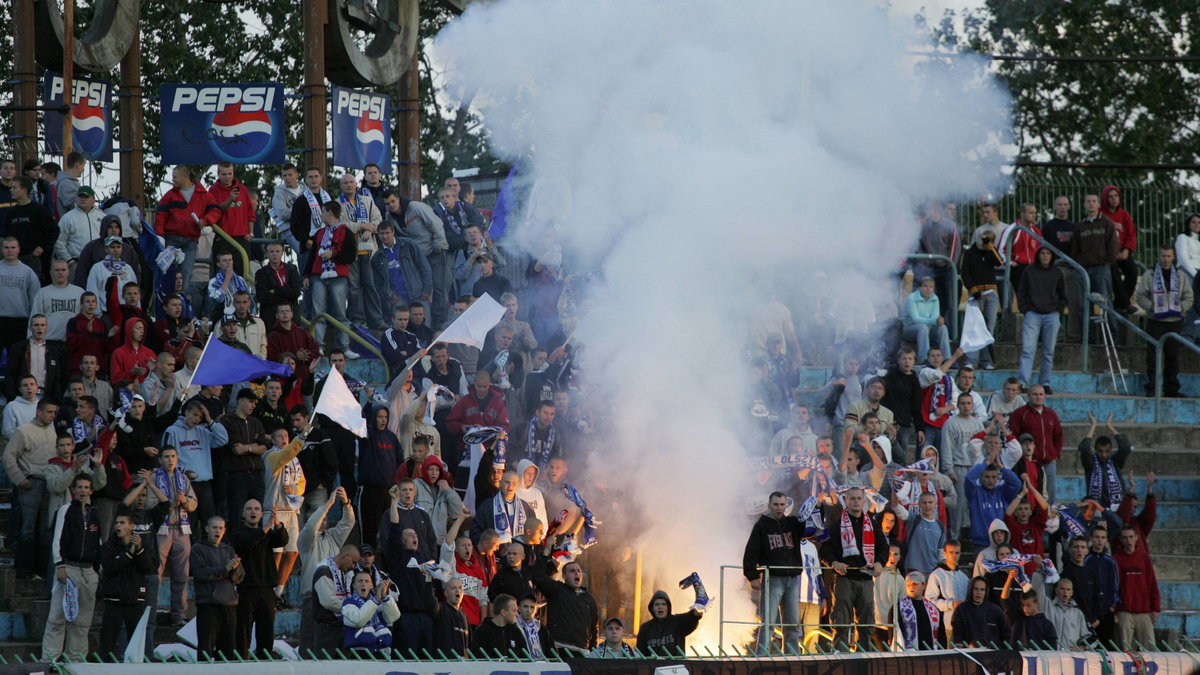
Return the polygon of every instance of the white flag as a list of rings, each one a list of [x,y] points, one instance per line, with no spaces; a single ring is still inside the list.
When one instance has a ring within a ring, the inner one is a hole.
[[[988,330],[984,317],[976,302],[972,300],[967,304],[964,314],[964,323],[959,347],[966,353],[975,352],[994,343],[994,338]]]
[[[362,413],[362,409],[356,397],[352,394],[347,386],[341,373],[335,368],[331,368],[329,374],[325,380],[320,398],[315,407],[314,413],[321,413],[362,439],[367,436],[367,425]]]
[[[145,644],[148,625],[148,621],[151,609],[150,607],[146,607],[141,618],[136,627],[132,635],[128,637],[127,648],[124,655],[124,663],[143,663],[145,658]]]
[[[482,349],[486,335],[492,328],[496,326],[504,314],[505,308],[489,295],[485,295],[480,297],[437,337],[434,342],[457,343],[464,344]]]

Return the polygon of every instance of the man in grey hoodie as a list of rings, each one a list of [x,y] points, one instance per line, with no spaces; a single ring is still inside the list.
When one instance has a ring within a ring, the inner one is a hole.
[[[236,612],[238,601],[236,585],[244,579],[245,571],[241,566],[241,560],[232,546],[223,540],[226,529],[225,520],[220,516],[213,516],[206,521],[205,537],[192,548],[190,556],[190,568],[195,582],[197,633],[198,650],[201,657],[209,656],[213,658],[223,655],[227,658],[232,658],[235,652],[237,620]]]

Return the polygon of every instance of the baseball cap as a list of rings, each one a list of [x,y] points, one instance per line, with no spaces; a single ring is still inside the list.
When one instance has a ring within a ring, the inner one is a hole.
[[[256,401],[260,400],[256,393],[252,390],[248,388],[243,388],[245,389],[240,390],[236,398],[238,400],[246,399],[250,399]]]
[[[924,583],[926,580],[926,576],[922,572],[914,570],[908,573],[905,577],[906,581],[912,581],[918,583]]]
[[[625,627],[621,619],[617,617],[611,617],[605,621],[604,626],[606,629],[610,624],[615,624],[623,628]]]
[[[105,246],[111,245],[115,243],[119,244],[123,244],[123,241],[120,236],[115,235],[111,235],[105,238]]]
[[[1021,434],[1018,439],[1022,444],[1026,441],[1036,441],[1033,435],[1027,432]]]
[[[89,186],[83,186],[78,189],[77,193],[77,197],[84,197],[95,198],[96,196],[95,191]]]
[[[369,545],[364,544],[360,546],[360,556],[375,555],[373,548]]]
[[[237,318],[232,314],[224,315],[221,321],[221,327],[228,324],[237,322]]]

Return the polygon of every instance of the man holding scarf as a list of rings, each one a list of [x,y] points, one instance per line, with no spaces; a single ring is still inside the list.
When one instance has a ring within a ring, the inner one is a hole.
[[[306,288],[311,285],[313,317],[326,312],[336,320],[346,323],[346,306],[350,269],[357,256],[356,246],[352,232],[341,223],[342,205],[336,201],[329,201],[320,206],[320,216],[322,225],[315,233],[303,268]],[[348,351],[348,337],[342,331],[336,331],[335,344],[349,359],[359,356]],[[314,336],[319,346],[323,347],[327,324],[323,321],[316,324]]]
[[[382,220],[382,216],[369,192],[359,189],[355,175],[346,172],[340,179],[341,193],[338,198],[341,208],[341,221],[355,236],[357,257],[349,269],[349,284],[350,288],[348,314],[351,321],[364,327],[375,328],[386,328],[386,316],[380,315],[378,297],[370,263],[371,256],[378,248],[375,234]]]
[[[1175,252],[1171,243],[1159,247],[1158,264],[1144,273],[1138,283],[1135,293],[1137,306],[1147,313],[1146,331],[1156,340],[1168,333],[1180,331],[1183,317],[1187,315],[1194,302],[1194,290],[1185,273],[1175,265]],[[1178,359],[1180,344],[1172,339],[1164,345],[1163,372],[1156,375],[1155,347],[1147,343],[1146,371],[1148,375],[1146,390],[1148,397],[1155,394],[1155,376],[1161,376],[1163,395],[1174,398],[1182,397],[1178,377]]]
[[[499,534],[499,543],[510,543],[514,538],[524,533],[526,520],[533,516],[532,511],[527,503],[517,497],[517,490],[521,479],[515,471],[506,471],[502,476],[499,492],[490,500],[483,502],[479,511],[473,522],[472,531],[472,539],[477,540],[484,530],[491,528]]]
[[[1113,425],[1111,412],[1107,421],[1107,427],[1111,435],[1095,437],[1096,421],[1090,410],[1088,416],[1090,424],[1089,430],[1078,446],[1081,464],[1085,474],[1086,497],[1094,500],[1102,506],[1107,514],[1116,510],[1124,494],[1121,473],[1133,449],[1125,435],[1118,432]],[[1117,453],[1113,454],[1113,439],[1116,439]],[[1119,527],[1120,522],[1110,522],[1110,527]]]
[[[830,508],[830,517],[826,524],[826,530],[837,535],[829,538],[820,549],[822,563],[831,566],[836,574],[833,592],[835,602],[831,619],[834,630],[834,645],[848,646],[852,640],[852,623],[870,623],[874,620],[873,579],[882,572],[880,552],[886,552],[886,539],[881,532],[876,536],[875,525],[864,509],[865,493],[861,487],[851,487],[840,497],[845,506]],[[865,631],[861,637],[866,639]]]
[[[297,255],[309,251],[311,239],[324,225],[321,214],[321,207],[333,199],[323,186],[325,178],[324,173],[319,167],[310,166],[305,169],[304,186],[299,196],[293,203],[289,218],[290,236],[284,234],[284,239],[292,246]]]
[[[157,533],[157,545],[159,557],[158,576],[161,584],[163,572],[169,570],[171,581],[170,605],[172,625],[181,626],[186,622],[185,615],[187,608],[187,586],[192,532],[189,515],[198,508],[198,499],[189,479],[179,465],[179,456],[176,447],[166,445],[161,448],[158,457],[160,465],[146,481],[149,491],[146,503],[148,509],[152,509],[161,502],[169,505],[166,519],[161,523]]]
[[[926,582],[926,576],[921,571],[911,571],[905,577],[906,596],[897,603],[897,613],[900,630],[896,636],[903,641],[901,647],[905,650],[930,650],[944,648],[947,643],[945,624],[942,613],[935,604],[924,597]]]
[[[555,425],[556,408],[553,401],[541,401],[535,413],[529,420],[527,424],[518,426],[515,430],[514,441],[511,447],[517,451],[510,456],[510,461],[515,462],[525,459],[532,461],[540,470],[544,470],[551,459],[563,457],[562,444]]]

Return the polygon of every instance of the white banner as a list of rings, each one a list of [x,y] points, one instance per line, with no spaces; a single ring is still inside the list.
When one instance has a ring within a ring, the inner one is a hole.
[[[65,670],[72,675],[160,675],[165,672],[184,672],[190,675],[329,675],[333,673],[350,673],[360,675],[570,675],[570,668],[564,663],[518,663],[462,661],[458,662],[416,662],[359,660],[355,661],[285,661],[270,663],[231,663],[174,665],[164,668],[164,664],[64,664]]]

